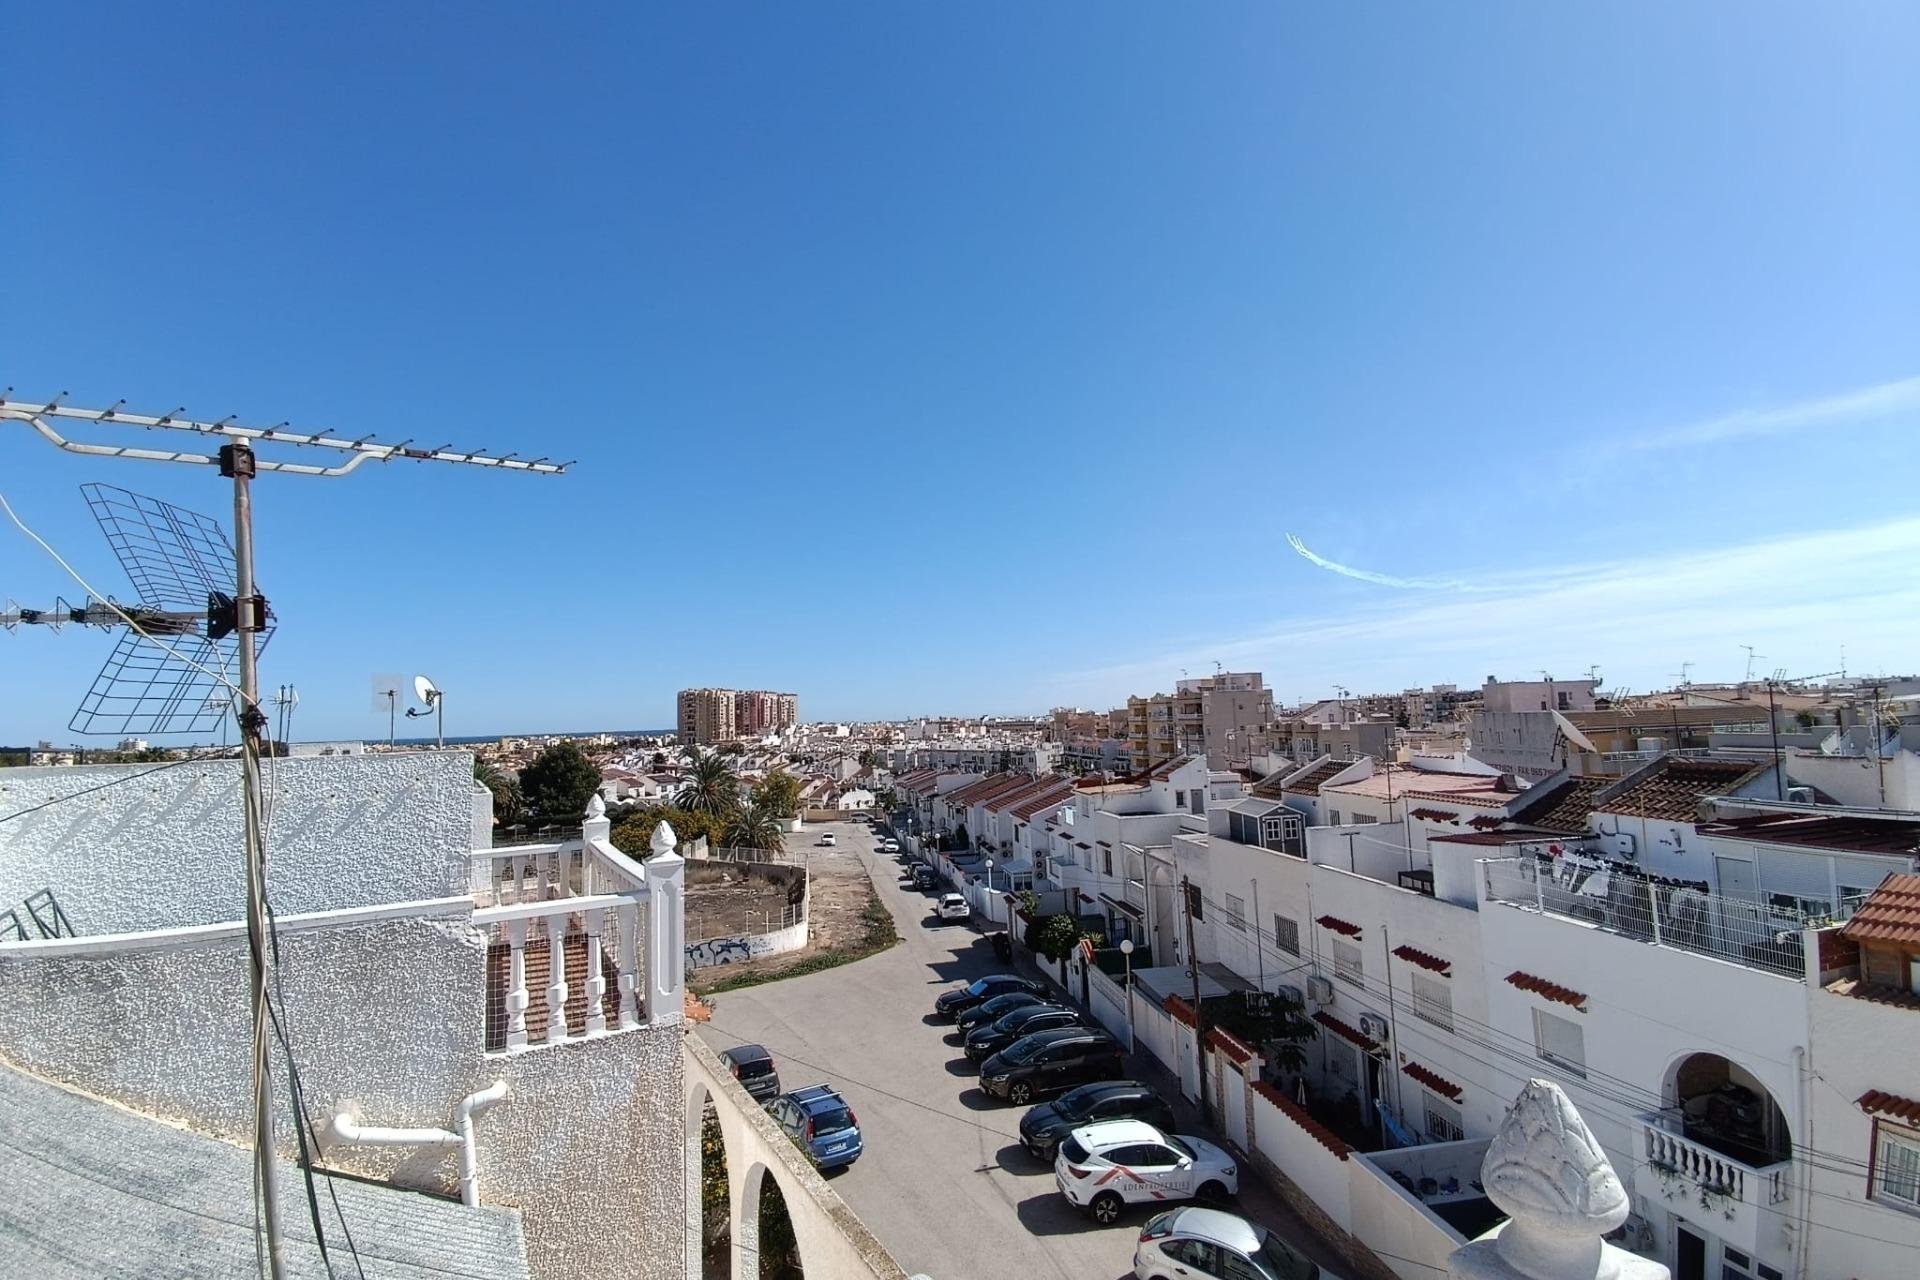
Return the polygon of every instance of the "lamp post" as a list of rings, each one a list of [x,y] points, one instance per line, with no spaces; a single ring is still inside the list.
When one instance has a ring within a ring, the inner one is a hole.
[[[986,858],[984,864],[986,873],[987,893],[987,906],[989,919],[997,922],[993,908],[993,891],[991,875],[994,864],[993,858]]]
[[[1121,940],[1119,946],[1125,965],[1128,1027],[1129,1033],[1129,1052],[1135,1051],[1134,1033],[1133,997],[1131,991],[1131,958],[1134,948],[1134,944],[1130,938]]]

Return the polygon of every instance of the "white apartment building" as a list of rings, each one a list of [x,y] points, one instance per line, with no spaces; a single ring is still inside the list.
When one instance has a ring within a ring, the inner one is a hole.
[[[1885,876],[1920,866],[1920,815],[1812,814],[1770,807],[1771,764],[1665,757],[1621,778],[1553,778],[1526,793],[1497,778],[1438,778],[1410,770],[1377,773],[1330,761],[1267,783],[1171,830],[1171,876],[1201,885],[1196,957],[1250,987],[1298,998],[1316,1028],[1304,1071],[1269,1078],[1362,1151],[1487,1137],[1525,1080],[1542,1075],[1566,1088],[1630,1188],[1634,1210],[1620,1243],[1666,1263],[1679,1280],[1831,1280],[1909,1274],[1920,1247],[1920,1047],[1920,969],[1879,961],[1865,999],[1853,989],[1834,929]]]

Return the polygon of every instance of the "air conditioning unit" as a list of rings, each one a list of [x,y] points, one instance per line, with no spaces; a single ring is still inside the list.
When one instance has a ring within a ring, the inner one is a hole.
[[[1277,1000],[1299,1006],[1304,1006],[1304,1000],[1300,988],[1289,985],[1283,985],[1276,988],[1273,994]]]
[[[1307,979],[1307,995],[1315,1002],[1321,1004],[1331,1003],[1333,999],[1333,990],[1331,980],[1322,976],[1312,976]]]
[[[1364,1013],[1359,1018],[1360,1030],[1367,1036],[1376,1042],[1385,1043],[1389,1036],[1389,1027],[1386,1019],[1376,1014]]]
[[[1817,803],[1814,788],[1803,786],[1792,786],[1786,788],[1785,797],[1788,802],[1804,804],[1812,804]]]

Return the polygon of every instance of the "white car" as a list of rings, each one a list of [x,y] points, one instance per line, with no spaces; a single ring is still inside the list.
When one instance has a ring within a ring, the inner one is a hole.
[[[820,837],[819,843],[824,846],[835,846],[837,842],[836,834],[828,833]]]
[[[962,894],[950,892],[942,895],[937,904],[936,913],[941,920],[968,920],[972,912]]]
[[[1134,1258],[1134,1280],[1183,1280],[1190,1276],[1230,1277],[1234,1280],[1335,1280],[1278,1235],[1227,1212],[1190,1205],[1154,1216],[1143,1228]]]
[[[1086,1210],[1102,1225],[1115,1223],[1129,1203],[1164,1203],[1197,1199],[1216,1203],[1238,1193],[1238,1172],[1234,1156],[1203,1140],[1189,1135],[1171,1135],[1141,1121],[1115,1120],[1077,1128],[1061,1141],[1055,1164],[1055,1182],[1069,1203]]]
[[[897,840],[890,838],[886,838],[880,842],[878,848],[880,852],[889,853],[896,853],[900,850],[900,846]]]

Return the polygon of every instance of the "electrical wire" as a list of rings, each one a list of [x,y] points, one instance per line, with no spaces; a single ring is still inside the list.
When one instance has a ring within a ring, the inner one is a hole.
[[[1,824],[74,800],[189,764],[203,762],[196,758],[188,757],[179,760],[171,761],[137,773],[118,778],[68,794],[55,797],[41,803],[0,816]]]

